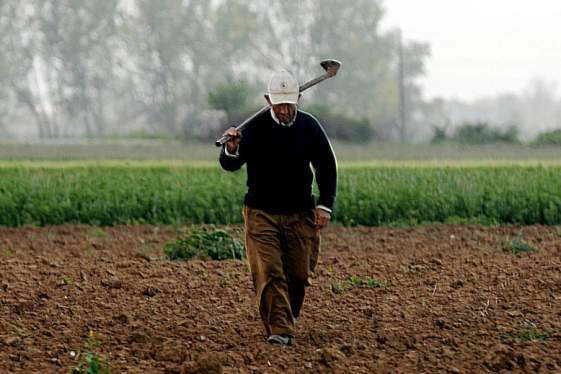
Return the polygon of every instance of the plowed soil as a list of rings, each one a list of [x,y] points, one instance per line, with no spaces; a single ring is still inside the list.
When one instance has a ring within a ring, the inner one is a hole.
[[[296,345],[284,348],[268,345],[255,307],[249,273],[243,261],[207,261],[171,262],[162,259],[162,245],[175,239],[177,233],[170,227],[145,226],[105,228],[70,226],[39,228],[0,228],[0,373],[68,373],[85,353],[90,329],[99,345],[99,353],[109,359],[113,373],[179,373],[320,372],[391,373],[442,372],[461,373],[502,371],[527,372],[561,372],[561,237],[557,227],[487,227],[438,225],[413,228],[327,228],[323,234],[321,262],[297,325]],[[380,288],[350,283],[351,276],[373,278],[386,282]],[[511,241],[525,241],[537,250],[532,253],[513,254]]]

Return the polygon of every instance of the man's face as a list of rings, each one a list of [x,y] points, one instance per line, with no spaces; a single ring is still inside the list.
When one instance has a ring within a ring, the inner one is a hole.
[[[283,103],[285,104],[281,104],[273,105],[272,107],[275,114],[278,119],[285,124],[290,122],[294,117],[296,110],[296,106],[295,104],[291,104]]]
[[[286,124],[291,122],[296,112],[297,108],[297,104],[290,104],[286,103],[280,104],[274,104],[276,105],[271,104],[269,97],[265,96],[268,102],[271,106],[276,116],[281,122]]]

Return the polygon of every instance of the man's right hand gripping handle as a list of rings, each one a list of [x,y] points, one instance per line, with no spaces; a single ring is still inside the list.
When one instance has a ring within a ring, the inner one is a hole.
[[[236,129],[235,127],[231,127],[222,135],[224,136],[228,136],[231,138],[225,144],[226,149],[228,153],[232,155],[237,154],[238,149],[241,139],[241,132]]]

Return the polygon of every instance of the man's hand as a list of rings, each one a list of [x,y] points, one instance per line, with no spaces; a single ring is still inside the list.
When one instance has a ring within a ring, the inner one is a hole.
[[[237,130],[236,129],[235,127],[231,127],[222,135],[231,137],[231,139],[225,143],[227,150],[230,154],[234,154],[237,150],[241,140],[241,132]]]
[[[320,208],[315,208],[314,211],[314,222],[316,230],[321,230],[321,229],[329,224],[331,218],[331,214],[325,210]]]

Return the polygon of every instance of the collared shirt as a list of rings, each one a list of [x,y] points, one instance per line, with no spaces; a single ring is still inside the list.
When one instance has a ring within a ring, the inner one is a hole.
[[[270,112],[271,116],[276,123],[283,126],[288,127],[289,127],[295,122],[297,115],[298,111],[296,109],[294,117],[292,119],[289,123],[284,123],[279,120],[274,112],[274,111],[271,107]]]

